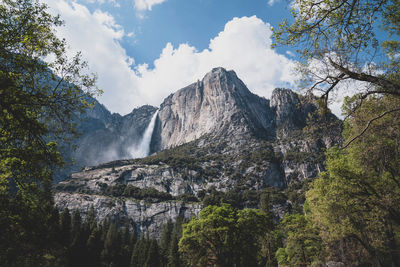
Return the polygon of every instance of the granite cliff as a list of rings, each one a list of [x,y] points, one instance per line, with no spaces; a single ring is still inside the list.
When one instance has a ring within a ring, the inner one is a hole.
[[[129,156],[124,149],[131,142],[135,142],[147,126],[156,109],[148,106],[137,109],[127,116],[107,115],[110,119],[99,128],[100,135],[91,130],[89,136],[97,136],[93,144],[97,142],[120,145],[119,154],[108,154],[118,160],[91,167],[87,167],[56,186],[55,201],[59,208],[77,208],[84,215],[92,204],[96,208],[100,219],[110,216],[114,218],[124,218],[137,227],[139,231],[147,231],[154,236],[158,235],[161,225],[169,218],[175,219],[179,215],[189,218],[198,213],[203,205],[212,204],[219,201],[223,198],[234,199],[236,205],[243,207],[258,207],[260,193],[275,187],[280,193],[290,188],[295,192],[299,190],[303,182],[313,178],[323,169],[324,149],[340,142],[339,135],[338,120],[334,115],[318,116],[316,100],[311,96],[303,96],[286,89],[275,89],[270,100],[252,94],[234,72],[220,68],[216,68],[206,75],[203,79],[180,90],[166,98],[159,108],[150,144],[153,155],[143,158],[120,160]],[[288,197],[273,204],[276,216],[281,216],[284,210],[291,207],[293,200]],[[92,150],[87,152],[87,157],[95,155]],[[107,140],[109,132],[116,135]],[[80,148],[74,153],[78,153],[86,148]],[[307,122],[313,127],[305,127]],[[91,119],[95,120],[95,116],[91,115]]]
[[[272,137],[273,132],[273,117],[268,100],[260,97],[251,93],[245,85],[236,75],[234,71],[227,71],[222,68],[215,68],[204,77],[202,81],[199,81],[188,86],[167,97],[161,105],[159,110],[158,119],[153,137],[152,151],[158,151],[186,143],[197,139],[206,134],[217,137],[227,136],[234,137],[239,140],[250,134],[257,135],[265,138]]]

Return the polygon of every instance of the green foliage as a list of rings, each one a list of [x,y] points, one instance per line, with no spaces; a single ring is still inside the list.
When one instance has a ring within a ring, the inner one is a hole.
[[[87,76],[80,74],[85,66],[80,60],[78,56],[69,61],[65,54],[65,43],[56,37],[54,27],[62,24],[58,17],[51,16],[46,10],[46,6],[35,1],[21,0],[5,0],[0,6],[1,11],[0,20],[0,111],[0,152],[1,188],[8,187],[11,180],[22,191],[37,181],[45,182],[51,180],[52,167],[63,164],[54,138],[69,137],[74,131],[74,126],[71,119],[75,114],[88,106],[85,98],[87,94],[80,89],[92,87],[94,80]],[[51,63],[47,63],[42,59],[54,56],[55,60]]]
[[[173,168],[181,169],[186,168],[192,170],[199,170],[201,169],[198,163],[205,155],[200,153],[202,152],[197,149],[196,141],[187,143],[177,147],[169,149],[164,150],[154,155],[138,160],[139,163],[147,164],[151,165],[152,164],[156,164],[163,163],[167,164]]]
[[[156,267],[160,266],[161,261],[161,257],[159,253],[159,248],[156,240],[152,239],[154,240],[151,240],[149,245],[148,252],[145,264],[143,265],[146,267]]]
[[[188,266],[206,266],[210,265],[223,266],[257,266],[262,263],[265,256],[260,254],[261,248],[261,238],[266,234],[271,223],[270,219],[264,214],[257,210],[250,209],[240,210],[236,210],[226,203],[219,206],[208,206],[201,211],[198,218],[194,218],[187,224],[183,226],[183,235],[179,242],[179,250]]]
[[[160,201],[171,200],[174,198],[168,193],[159,191],[156,189],[151,187],[145,188],[139,188],[132,185],[118,184],[117,185],[106,187],[105,186],[103,190],[103,194],[110,196],[119,197],[126,197],[133,198],[141,200],[143,199],[151,201]]]
[[[37,1],[23,0],[5,0],[0,3],[0,199],[0,222],[2,233],[0,240],[0,262],[6,266],[47,266],[59,263],[58,256],[62,249],[50,239],[48,231],[53,231],[54,210],[50,190],[53,170],[63,164],[56,141],[65,138],[70,138],[74,133],[74,125],[71,118],[87,107],[88,103],[85,99],[94,84],[94,77],[82,74],[86,64],[80,60],[79,55],[69,59],[65,52],[66,45],[64,41],[57,38],[54,28],[62,24],[59,18],[48,13],[46,5]],[[48,64],[44,59],[55,59]]]
[[[193,194],[187,193],[183,193],[185,194],[182,194],[176,197],[176,199],[180,200],[186,203],[191,202],[199,202],[199,199],[195,196]]]
[[[374,122],[364,134],[350,144],[347,150],[335,148],[330,149],[327,154],[327,172],[323,173],[312,184],[311,188],[306,195],[307,199],[306,203],[314,225],[321,229],[321,235],[325,243],[329,246],[332,257],[338,254],[337,251],[348,248],[340,260],[350,265],[360,262],[362,264],[370,263],[374,266],[397,266],[400,262],[400,244],[398,239],[400,216],[400,157],[398,144],[400,140],[400,121],[399,112],[388,115]],[[399,105],[399,99],[395,97],[372,97],[364,101],[363,106],[346,121],[345,135],[348,140],[359,133],[361,129],[365,127],[367,121],[388,108]],[[351,105],[351,100],[346,104]]]
[[[162,258],[163,260],[162,265],[166,265],[167,263],[168,256],[170,244],[171,244],[171,240],[173,228],[173,224],[170,218],[168,221],[163,227],[161,234],[160,243],[160,247]]]
[[[268,202],[268,208],[275,204],[283,204],[286,202],[287,198],[285,194],[277,189],[273,187],[269,187],[262,190],[250,190],[244,189],[244,190],[239,187],[236,187],[226,192],[219,191],[213,188],[199,192],[198,196],[201,200],[204,206],[217,205],[224,203],[228,204],[237,209],[250,208],[261,207],[262,203],[261,202],[262,198]]]
[[[276,255],[277,260],[280,265],[301,266],[310,266],[312,263],[317,261],[321,258],[323,250],[322,241],[319,236],[318,229],[314,228],[304,215],[298,214],[292,214],[294,215],[287,214],[281,223],[281,228],[287,235],[285,247],[277,250]]]
[[[399,39],[400,33],[400,0],[379,0],[375,1],[361,0],[327,0],[323,1],[313,0],[296,0],[291,4],[293,21],[284,20],[278,28],[274,29],[274,45],[282,45],[297,46],[301,59],[297,69],[302,78],[301,83],[302,87],[323,92],[321,110],[326,110],[329,96],[341,85],[345,86],[349,80],[364,82],[370,86],[360,88],[361,94],[356,108],[362,104],[362,100],[369,95],[374,94],[395,95],[400,96],[400,83],[398,77],[400,62],[398,55],[400,50],[400,43]]]

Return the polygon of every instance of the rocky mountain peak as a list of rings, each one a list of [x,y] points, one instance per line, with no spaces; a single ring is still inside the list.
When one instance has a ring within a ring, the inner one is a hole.
[[[204,76],[202,83],[204,89],[204,95],[207,97],[219,97],[220,95],[224,96],[226,100],[229,100],[236,103],[231,104],[239,104],[237,105],[245,104],[246,100],[249,100],[255,96],[250,91],[242,81],[241,81],[233,70],[228,71],[221,67],[213,69]]]
[[[271,108],[274,110],[275,116],[275,124],[278,131],[278,136],[285,138],[290,135],[290,132],[294,130],[303,128],[306,124],[307,116],[315,111],[317,107],[311,97],[303,96],[289,89],[277,88],[272,93],[270,104]]]
[[[211,72],[207,73],[203,79],[186,87],[167,97],[160,107],[157,123],[153,137],[152,151],[157,151],[183,144],[194,140],[206,134],[211,134],[215,136],[222,136],[239,137],[245,135],[268,131],[271,126],[271,112],[269,112],[269,101],[251,93],[242,81],[239,79],[234,71],[227,71],[222,68],[214,68]]]
[[[295,115],[297,115],[299,107],[300,101],[298,94],[289,89],[277,88],[272,93],[271,99],[270,106],[275,109],[276,115],[276,125],[281,125],[289,122],[293,127],[296,123]]]

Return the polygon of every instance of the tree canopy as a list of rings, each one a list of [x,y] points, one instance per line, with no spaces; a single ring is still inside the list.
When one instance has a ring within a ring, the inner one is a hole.
[[[291,3],[294,21],[284,19],[279,28],[274,29],[274,45],[282,45],[297,46],[301,59],[298,65],[298,71],[301,75],[302,86],[321,95],[326,105],[329,96],[341,87],[359,94],[355,108],[361,105],[364,99],[371,95],[382,94],[400,97],[400,81],[399,77],[400,57],[400,0],[296,0]],[[400,111],[398,105],[394,111]]]
[[[198,218],[194,218],[187,224],[183,226],[183,232],[182,237],[179,242],[179,249],[188,266],[209,266],[210,264],[214,266],[258,266],[264,264],[265,255],[262,255],[262,244],[263,238],[271,228],[271,222],[268,216],[258,210],[250,209],[238,210],[227,204],[223,204],[220,206],[208,206],[201,211]]]
[[[338,258],[341,253],[339,260],[348,264],[353,265],[370,263],[374,266],[398,266],[400,262],[400,242],[399,238],[400,228],[400,155],[399,151],[400,133],[400,115],[392,113],[379,120],[371,126],[369,130],[352,143],[346,151],[334,147],[327,152],[327,171],[323,173],[312,184],[311,188],[306,195],[306,205],[308,209],[308,215],[316,228],[320,229],[321,236],[328,248],[330,256]],[[364,127],[365,123],[386,109],[400,104],[399,99],[392,96],[369,98],[346,122],[344,137],[350,138]],[[338,253],[339,248],[346,252]]]
[[[3,189],[11,180],[17,185],[19,190],[27,189],[29,183],[51,179],[51,171],[62,164],[56,141],[59,137],[67,137],[74,132],[74,124],[70,117],[87,107],[86,97],[93,85],[95,80],[93,76],[82,74],[87,64],[82,61],[79,54],[72,58],[68,58],[65,51],[67,42],[58,38],[55,33],[55,27],[63,25],[58,16],[53,16],[48,13],[46,5],[42,4],[37,1],[23,0],[5,0],[0,5],[0,123],[1,127],[0,138],[0,184]]]
[[[79,54],[71,58],[66,55],[66,40],[59,39],[55,32],[55,28],[62,25],[61,19],[48,13],[46,5],[36,0],[5,0],[0,2],[0,222],[2,233],[0,240],[0,263],[9,266],[32,266],[41,265],[45,257],[46,245],[46,237],[49,231],[47,227],[56,217],[51,200],[50,188],[54,169],[63,164],[57,141],[71,137],[74,133],[74,124],[71,118],[87,107],[87,96],[97,91],[94,86],[95,76],[86,74],[86,63],[82,61]]]

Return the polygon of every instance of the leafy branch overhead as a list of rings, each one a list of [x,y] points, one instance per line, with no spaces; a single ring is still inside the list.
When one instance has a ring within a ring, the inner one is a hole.
[[[358,94],[357,104],[353,105],[355,109],[362,105],[363,100],[372,95],[392,95],[400,98],[400,80],[399,75],[400,55],[400,0],[381,0],[377,1],[363,0],[297,0],[292,2],[293,23],[285,19],[278,29],[274,29],[274,45],[286,45],[298,47],[298,53],[302,56],[297,68],[301,76],[301,86],[321,96],[326,105],[339,89],[346,90],[349,94]],[[387,112],[394,112],[395,109]]]
[[[22,190],[26,181],[43,180],[50,179],[50,173],[53,166],[63,164],[55,141],[71,136],[74,132],[74,124],[72,118],[79,112],[88,107],[88,96],[98,90],[93,86],[96,79],[95,75],[84,74],[87,65],[78,54],[71,58],[66,57],[66,41],[58,38],[55,33],[55,28],[63,24],[59,17],[50,15],[47,11],[47,6],[36,1],[18,0],[4,0],[0,6],[0,102],[1,110],[0,119],[1,131],[0,136],[1,184],[6,185],[11,178]]]
[[[75,135],[74,117],[87,108],[90,95],[97,92],[95,85],[96,75],[85,74],[87,66],[79,54],[69,58],[66,53],[66,41],[57,37],[55,29],[63,24],[59,17],[49,14],[46,5],[34,0],[2,0],[0,4],[0,225],[2,225],[2,233],[0,237],[0,262],[5,266],[45,266],[43,252],[51,249],[52,243],[46,243],[49,221],[54,219],[54,211],[51,192],[52,175],[54,170],[64,164],[60,150],[59,141],[70,138]]]

